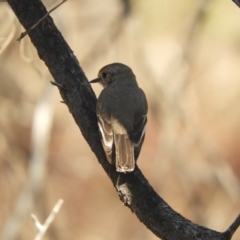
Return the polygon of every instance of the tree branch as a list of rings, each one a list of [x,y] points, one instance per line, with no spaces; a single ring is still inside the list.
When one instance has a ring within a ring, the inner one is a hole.
[[[119,195],[121,200],[127,206],[134,212],[141,222],[143,222],[151,231],[164,240],[177,240],[181,239],[188,240],[198,239],[205,240],[209,239],[214,240],[227,240],[231,239],[231,234],[222,233],[203,227],[193,223],[174,211],[155,191],[154,191],[137,166],[134,172],[127,174],[119,173],[115,171],[115,166],[108,163],[99,138],[96,113],[95,114],[96,97],[85,75],[73,53],[54,24],[52,19],[49,15],[44,21],[39,23],[36,27],[29,32],[29,37],[36,48],[40,58],[44,61],[59,87],[60,94],[68,107],[87,142],[111,180]],[[26,30],[30,29],[33,25],[46,15],[47,11],[40,0],[8,0],[9,3],[19,20]],[[235,229],[238,227],[233,224]]]
[[[240,7],[240,0],[231,0],[239,7]]]
[[[46,13],[47,14],[40,19],[33,25],[32,24],[31,28],[26,31],[22,33],[21,34],[19,38],[17,39],[20,43],[21,39],[22,39],[33,29],[45,19],[48,17],[46,16],[49,16],[51,12],[53,12],[55,10],[65,2],[68,0],[62,0],[62,2],[61,2],[54,7]]]

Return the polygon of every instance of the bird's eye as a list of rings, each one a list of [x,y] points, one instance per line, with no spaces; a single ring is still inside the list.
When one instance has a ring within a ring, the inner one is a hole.
[[[105,78],[106,78],[107,74],[106,72],[102,72],[102,77]]]

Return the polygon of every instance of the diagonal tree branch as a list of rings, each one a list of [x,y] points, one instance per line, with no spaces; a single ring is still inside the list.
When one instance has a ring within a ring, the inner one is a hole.
[[[198,239],[205,240],[209,239],[214,240],[227,240],[231,239],[232,231],[237,229],[239,225],[239,221],[234,221],[238,224],[232,224],[233,228],[223,233],[218,232],[198,225],[193,223],[174,211],[155,191],[154,191],[137,166],[134,172],[127,174],[119,173],[115,171],[115,167],[107,162],[100,140],[98,133],[97,118],[95,113],[96,97],[85,75],[73,53],[54,24],[52,19],[49,15],[45,20],[29,32],[29,36],[33,44],[37,50],[40,58],[44,61],[55,80],[60,91],[61,96],[72,114],[84,137],[95,154],[98,160],[110,178],[120,197],[121,201],[133,211],[142,223],[143,222],[151,231],[164,240],[177,240],[181,239],[188,240]],[[19,20],[27,31],[37,22],[48,13],[40,0],[8,0],[9,3]]]
[[[19,38],[17,39],[20,43],[21,39],[22,39],[33,29],[48,16],[51,15],[49,14],[55,10],[65,2],[68,0],[62,0],[62,2],[61,2],[54,7],[46,13],[47,14],[40,19],[35,24],[31,26],[31,28],[26,31],[22,33],[21,34]]]
[[[240,0],[231,0],[239,7],[240,7]]]

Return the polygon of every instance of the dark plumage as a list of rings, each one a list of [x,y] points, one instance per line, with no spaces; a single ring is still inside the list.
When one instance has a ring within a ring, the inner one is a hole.
[[[148,111],[147,101],[144,92],[138,86],[135,76],[129,67],[120,63],[113,63],[104,67],[99,71],[98,78],[89,82],[93,83],[98,82],[104,87],[98,99],[96,109],[98,120],[99,129],[101,134],[103,147],[105,151],[108,161],[116,164],[116,170],[120,172],[129,172],[134,170],[135,164],[140,152],[145,135],[145,129],[147,121],[147,109]]]

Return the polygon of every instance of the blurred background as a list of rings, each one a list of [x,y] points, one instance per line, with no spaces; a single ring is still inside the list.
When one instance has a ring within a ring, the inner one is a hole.
[[[121,62],[130,66],[137,77],[140,87],[146,92],[149,108],[147,134],[138,162],[140,168],[158,194],[175,210],[192,221],[218,231],[225,231],[240,212],[240,42],[240,10],[231,0],[148,0],[104,0],[69,0],[51,14],[57,26],[77,57],[89,80],[96,77],[99,69],[105,65],[114,62]],[[34,239],[36,230],[29,213],[35,213],[42,224],[59,198],[64,200],[63,206],[48,230],[44,239],[119,240],[125,239],[138,240],[154,240],[158,238],[145,227],[128,208],[124,207],[111,183],[85,141],[67,108],[61,101],[58,89],[50,84],[52,78],[44,64],[40,59],[27,36],[19,44],[16,40],[23,30],[7,3],[0,3],[0,200],[1,204],[0,223],[0,233],[3,240],[23,239],[27,240]],[[46,0],[43,2],[49,10],[61,1]],[[93,85],[94,90],[98,96],[101,86]],[[234,235],[233,240],[240,239],[240,229]]]

